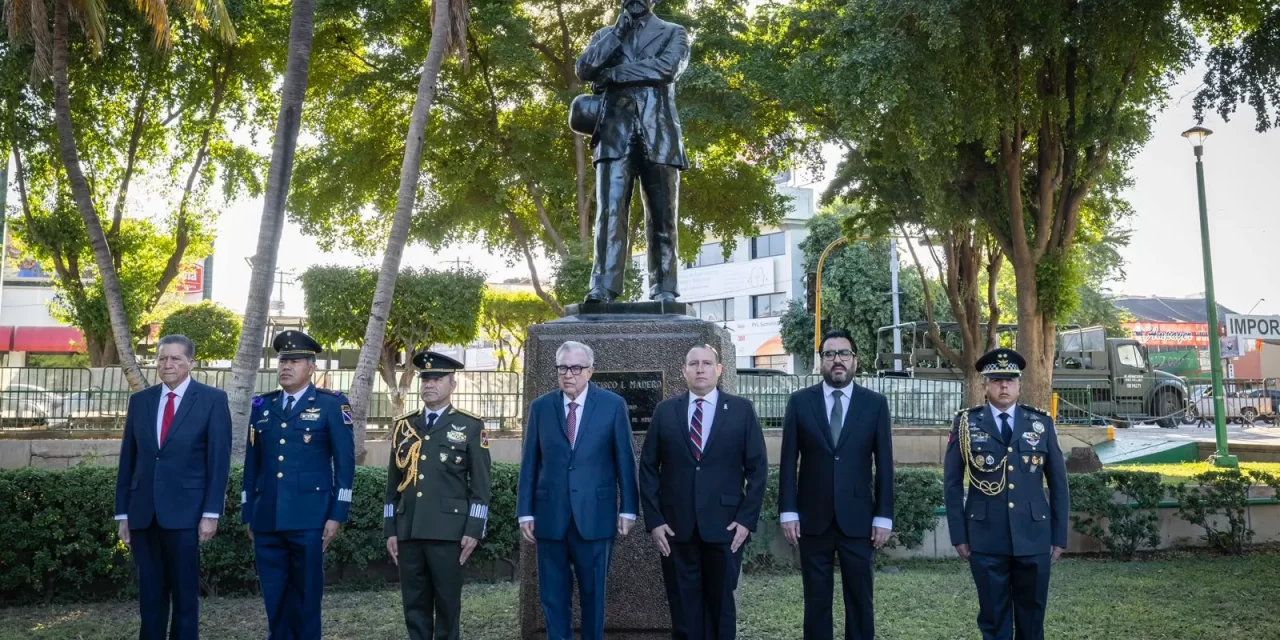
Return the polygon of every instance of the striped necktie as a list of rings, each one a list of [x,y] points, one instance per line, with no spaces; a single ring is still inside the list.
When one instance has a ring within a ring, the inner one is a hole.
[[[695,407],[691,423],[690,432],[690,436],[695,448],[694,454],[696,459],[700,460],[702,456],[703,438],[703,432],[702,423],[703,417],[702,406],[705,400],[702,397],[695,399]]]

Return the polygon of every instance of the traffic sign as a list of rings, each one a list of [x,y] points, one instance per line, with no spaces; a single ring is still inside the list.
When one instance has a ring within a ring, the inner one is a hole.
[[[1271,340],[1280,340],[1280,316],[1262,316],[1227,314],[1225,318],[1227,335],[1237,335],[1248,339]]]

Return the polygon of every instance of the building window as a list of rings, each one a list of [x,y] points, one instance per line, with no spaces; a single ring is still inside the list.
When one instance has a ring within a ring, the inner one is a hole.
[[[694,309],[695,316],[701,319],[711,322],[728,321],[734,319],[734,308],[733,299],[721,299],[717,300],[704,301],[691,303]]]
[[[763,369],[774,369],[783,371],[787,370],[789,356],[785,355],[771,355],[767,356],[753,356],[753,367]]]
[[[751,239],[751,259],[771,257],[785,255],[785,235],[782,231],[757,237]]]
[[[751,304],[752,318],[764,318],[781,316],[785,312],[786,304],[786,296],[783,292],[770,294],[751,296]]]
[[[726,260],[723,253],[723,248],[719,242],[705,244],[700,247],[698,255],[694,261],[685,265],[689,268],[700,267],[721,264],[732,261],[731,259]]]

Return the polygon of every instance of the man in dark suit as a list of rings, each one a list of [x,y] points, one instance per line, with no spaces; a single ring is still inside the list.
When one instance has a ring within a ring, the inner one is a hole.
[[[115,500],[115,519],[119,521],[119,537],[132,551],[136,569],[141,623],[139,636],[142,640],[167,638],[199,638],[199,544],[213,538],[223,507],[230,466],[231,421],[226,392],[198,383],[189,376],[196,350],[192,341],[181,335],[163,336],[157,344],[157,370],[162,383],[130,396],[119,460]]]
[[[673,640],[733,640],[736,636],[736,611],[734,597],[741,566],[741,547],[757,527],[767,479],[768,463],[763,434],[751,401],[717,390],[722,368],[717,350],[706,344],[693,347],[686,355],[683,373],[689,392],[662,402],[656,407],[644,444],[640,464],[640,489],[646,524],[663,557],[662,565],[672,617]]]
[[[575,64],[578,77],[604,96],[595,130],[590,133],[596,171],[597,203],[594,261],[588,302],[613,302],[622,291],[624,270],[629,259],[629,211],[634,182],[639,178],[646,216],[648,266],[651,299],[669,302],[678,298],[676,248],[679,171],[688,167],[675,100],[675,82],[687,66],[690,56],[688,35],[683,27],[661,20],[651,13],[656,0],[622,0],[617,24],[598,30]]]
[[[271,640],[306,640],[321,637],[321,604],[324,581],[324,553],[350,514],[355,462],[351,409],[342,393],[312,386],[316,355],[323,350],[315,340],[301,331],[288,330],[277,335],[272,344],[277,353],[278,382],[281,388],[253,398],[245,458],[242,498],[242,518],[253,546]]]
[[[1018,402],[1024,358],[1012,349],[995,349],[978,360],[975,367],[985,376],[984,389],[987,403],[957,412],[944,460],[944,495],[951,540],[959,555],[969,562],[979,598],[978,626],[985,640],[1042,640],[1051,568],[1064,550],[1068,541],[1069,495],[1065,463],[1052,418],[1042,410]]]
[[[872,640],[874,633],[872,553],[889,539],[892,527],[894,489],[891,420],[886,397],[853,383],[857,362],[851,336],[844,330],[832,330],[822,337],[820,353],[823,383],[792,393],[785,411],[780,469],[779,506],[784,537],[800,549],[805,610],[803,637],[807,640],[830,640],[833,636],[833,555],[839,559],[843,588],[846,640]]]
[[[517,514],[523,539],[536,545],[539,588],[549,640],[573,640],[572,589],[575,575],[579,586],[583,640],[604,640],[605,585],[615,536],[626,536],[634,524],[638,505],[635,462],[627,404],[620,396],[589,383],[595,358],[589,346],[568,340],[556,350],[558,390],[543,395],[531,403],[524,437],[517,498]]]

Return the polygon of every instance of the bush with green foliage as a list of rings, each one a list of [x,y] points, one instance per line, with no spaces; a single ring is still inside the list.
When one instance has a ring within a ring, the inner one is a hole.
[[[1252,540],[1255,532],[1249,527],[1247,508],[1250,491],[1255,487],[1270,486],[1280,491],[1280,477],[1261,470],[1215,469],[1192,476],[1194,484],[1182,483],[1174,487],[1173,494],[1178,501],[1179,517],[1205,530],[1203,538],[1210,547],[1232,555],[1240,555]]]
[[[1156,547],[1161,539],[1157,507],[1166,494],[1159,473],[1106,470],[1094,473],[1068,475],[1069,489],[1073,514],[1071,518],[1075,532],[1098,539],[1112,556],[1122,560],[1133,560],[1139,550]]]
[[[229,360],[235,357],[242,322],[236,313],[208,300],[199,303],[179,306],[164,319],[160,331],[161,335],[180,334],[192,340],[196,348],[195,359],[200,361]]]

